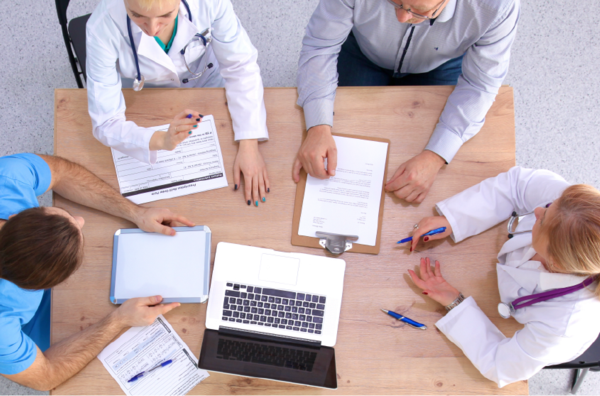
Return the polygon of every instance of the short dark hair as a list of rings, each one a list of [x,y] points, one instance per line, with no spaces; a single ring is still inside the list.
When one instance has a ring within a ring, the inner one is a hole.
[[[8,220],[0,230],[0,278],[7,280],[24,289],[39,290],[54,287],[68,278],[81,265],[83,254],[83,237],[77,226],[67,217],[50,213],[43,208],[36,207],[24,210]]]

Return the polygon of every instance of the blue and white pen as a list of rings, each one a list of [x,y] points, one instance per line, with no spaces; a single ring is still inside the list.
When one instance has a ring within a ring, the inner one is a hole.
[[[393,317],[398,320],[408,324],[409,325],[413,327],[418,329],[425,330],[427,329],[426,325],[419,323],[401,315],[392,311],[381,309],[383,312]]]
[[[445,232],[446,228],[447,227],[442,227],[435,229],[428,232],[422,235],[423,236],[427,236],[441,233]],[[398,241],[397,244],[408,242],[413,240],[412,236],[407,238]]]
[[[164,367],[170,364],[175,360],[171,359],[161,363],[153,368],[147,371],[144,371],[138,374],[131,378],[128,382],[133,382],[141,378],[145,375],[161,367]]]

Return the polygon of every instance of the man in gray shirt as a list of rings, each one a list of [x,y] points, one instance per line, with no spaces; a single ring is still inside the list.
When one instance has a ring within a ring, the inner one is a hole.
[[[508,71],[510,49],[515,37],[520,8],[519,0],[321,0],[307,26],[299,62],[298,77],[299,106],[303,106],[308,134],[299,151],[293,169],[293,178],[298,182],[300,169],[304,168],[312,176],[323,179],[334,175],[337,162],[337,150],[331,134],[336,86],[415,85],[456,85],[423,152],[402,164],[386,184],[386,190],[409,202],[423,202],[440,168],[451,161],[462,145],[479,131]],[[328,158],[328,170],[324,166],[324,158]]]

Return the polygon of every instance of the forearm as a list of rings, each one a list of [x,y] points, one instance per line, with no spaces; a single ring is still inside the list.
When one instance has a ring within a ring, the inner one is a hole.
[[[118,192],[111,187],[88,170],[82,166],[59,157],[45,156],[41,157],[49,164],[52,171],[52,189],[61,196],[75,202],[134,222],[139,209],[137,206],[125,198]]]

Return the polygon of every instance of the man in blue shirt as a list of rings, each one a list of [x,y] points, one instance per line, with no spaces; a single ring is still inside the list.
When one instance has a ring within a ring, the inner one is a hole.
[[[157,317],[177,307],[179,303],[161,304],[162,296],[153,296],[129,300],[99,322],[68,338],[50,346],[50,289],[68,278],[82,264],[84,219],[57,207],[39,208],[36,197],[51,189],[71,201],[130,220],[144,231],[175,235],[172,225],[177,222],[192,227],[192,222],[165,209],[140,207],[132,203],[82,166],[58,157],[29,154],[18,154],[0,158],[0,374],[20,384],[42,390],[54,388],[84,368],[118,334],[127,327],[150,325]]]

